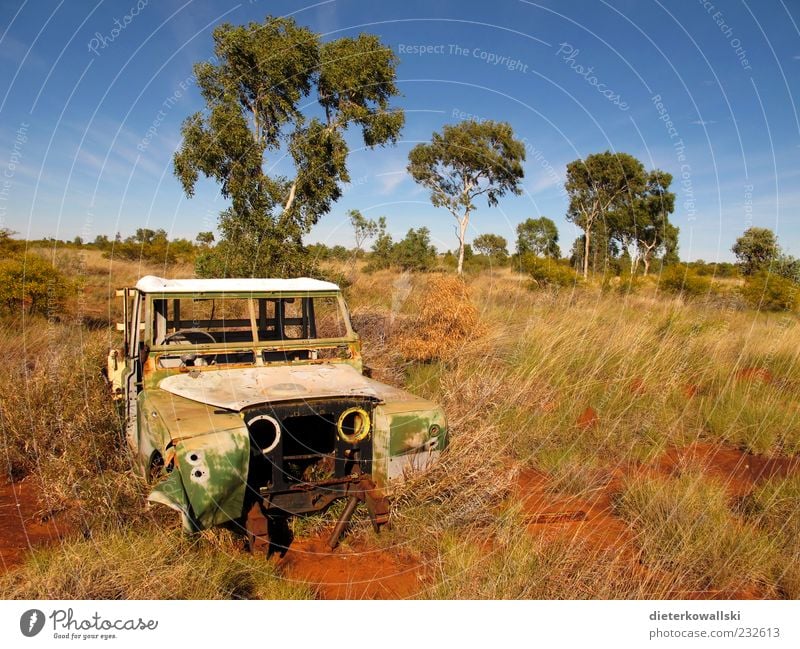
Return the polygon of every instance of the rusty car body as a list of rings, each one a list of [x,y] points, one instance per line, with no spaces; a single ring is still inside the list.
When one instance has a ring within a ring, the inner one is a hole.
[[[376,530],[387,520],[389,500],[394,486],[411,472],[428,468],[448,442],[445,412],[434,403],[365,376],[359,336],[352,327],[345,302],[338,285],[314,279],[165,279],[149,276],[118,293],[124,300],[123,348],[109,353],[107,375],[124,415],[126,437],[138,470],[153,484],[149,500],[179,510],[186,530],[195,531],[226,524],[244,530],[252,546],[270,544],[272,522],[290,516],[323,510],[338,498],[348,498],[347,517],[360,501],[366,504]]]

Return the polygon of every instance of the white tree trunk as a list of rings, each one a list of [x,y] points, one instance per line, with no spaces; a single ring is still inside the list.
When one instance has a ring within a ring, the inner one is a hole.
[[[584,252],[583,267],[583,275],[584,279],[588,279],[589,252],[590,250],[590,235],[591,227],[588,223],[585,232]]]
[[[459,251],[457,273],[460,277],[463,273],[463,267],[465,243],[464,243],[466,231],[469,219],[469,212],[465,212],[463,218],[459,219],[459,228],[458,232],[459,238]]]

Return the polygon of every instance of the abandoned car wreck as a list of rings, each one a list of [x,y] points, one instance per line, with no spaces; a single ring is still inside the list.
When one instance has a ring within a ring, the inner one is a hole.
[[[337,284],[311,279],[165,279],[149,276],[117,294],[124,299],[123,349],[109,352],[107,375],[124,415],[126,437],[139,470],[152,484],[149,500],[179,510],[186,530],[195,531],[226,524],[245,533],[251,548],[269,548],[278,523],[290,516],[323,510],[340,497],[349,500],[329,542],[334,546],[358,502],[365,503],[376,531],[387,520],[392,487],[411,472],[428,468],[448,443],[445,414],[436,404],[368,377],[362,363],[360,338],[352,327],[345,301]]]

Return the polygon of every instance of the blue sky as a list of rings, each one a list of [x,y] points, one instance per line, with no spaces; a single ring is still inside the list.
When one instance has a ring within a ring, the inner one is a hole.
[[[428,226],[439,249],[455,248],[454,219],[445,211],[431,207],[427,193],[404,172],[409,149],[443,125],[471,117],[509,121],[527,149],[523,195],[504,198],[496,208],[479,202],[468,236],[495,232],[513,241],[515,225],[527,217],[550,216],[560,228],[562,250],[568,250],[578,231],[564,219],[563,173],[567,162],[606,149],[631,153],[647,165],[673,173],[682,258],[730,261],[732,241],[749,225],[773,228],[785,249],[800,257],[800,118],[796,98],[800,89],[800,2],[796,0],[640,0],[382,2],[351,0],[321,2],[77,1],[0,2],[0,224],[25,236],[92,239],[98,234],[131,233],[138,227],[164,228],[176,237],[214,228],[218,212],[226,206],[214,182],[200,182],[195,198],[186,199],[172,173],[171,157],[180,142],[181,120],[203,107],[192,76],[192,64],[212,55],[211,29],[221,22],[261,21],[267,14],[290,15],[329,39],[365,31],[377,33],[399,55],[398,82],[403,94],[396,103],[408,112],[401,140],[396,146],[364,151],[353,132],[349,165],[352,181],[332,211],[323,216],[308,240],[353,245],[345,213],[355,207],[371,217],[386,215],[391,233],[400,237],[411,227]],[[270,157],[276,171],[290,172],[284,161]]]

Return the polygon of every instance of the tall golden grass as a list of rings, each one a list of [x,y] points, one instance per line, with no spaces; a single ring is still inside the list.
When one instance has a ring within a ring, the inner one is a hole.
[[[448,414],[452,444],[435,469],[404,484],[397,493],[390,531],[373,542],[389,547],[399,544],[435,569],[426,595],[433,597],[674,597],[745,593],[768,597],[797,597],[800,579],[796,516],[800,499],[796,479],[760,481],[744,497],[734,496],[723,478],[702,468],[670,476],[657,469],[665,450],[698,442],[774,456],[794,457],[800,447],[800,331],[796,314],[762,314],[725,301],[667,295],[653,287],[626,292],[604,290],[591,282],[569,291],[531,290],[527,279],[504,268],[459,279],[447,275],[409,276],[386,271],[356,275],[347,290],[353,321],[363,338],[365,361],[379,378],[440,402]],[[165,543],[173,527],[156,526],[146,515],[114,518],[113,511],[136,512],[141,503],[99,375],[104,348],[116,335],[106,329],[60,323],[6,321],[0,331],[0,352],[9,360],[0,379],[3,454],[14,476],[47,481],[47,489],[70,502],[90,520],[93,510],[116,522],[110,527],[92,523],[90,539],[42,551],[0,587],[7,596],[168,596],[145,562],[125,561],[124,546]],[[590,533],[596,520],[530,530],[518,476],[522,470],[539,472],[554,501],[594,503],[601,493],[610,498],[604,516],[626,531],[597,542]],[[80,261],[88,288],[82,305],[71,305],[110,323],[119,315],[109,298],[113,288],[160,269],[90,258]],[[239,591],[226,587],[228,568],[215,573],[207,563],[217,556],[233,557],[234,547],[206,538],[198,540],[205,549],[175,556],[175,576],[196,561],[209,573],[209,590],[185,592],[168,580],[178,597],[238,596]],[[89,560],[95,545],[104,559],[86,569],[96,591],[83,579],[68,583],[55,577]],[[293,596],[270,582],[262,586],[242,575],[246,596]],[[189,269],[170,269],[169,275],[187,274]]]

